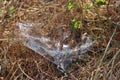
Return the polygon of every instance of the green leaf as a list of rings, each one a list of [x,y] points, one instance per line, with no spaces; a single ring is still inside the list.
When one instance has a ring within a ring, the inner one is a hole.
[[[71,0],[68,4],[67,9],[68,7],[68,11],[69,9],[70,11],[73,6],[73,1]]]
[[[106,4],[105,0],[95,0],[95,5],[101,6],[99,5],[105,5]]]
[[[70,26],[71,31],[72,30],[76,29],[80,29],[81,27],[81,26],[75,18],[72,20],[72,22]]]
[[[9,15],[11,18],[13,14],[15,10],[16,10],[14,6],[10,6],[9,9]]]
[[[98,2],[102,2],[102,3],[106,1],[104,0],[95,0],[95,2],[100,3]]]
[[[15,7],[14,6],[10,6],[9,8],[9,12],[10,10],[11,12],[15,11]]]
[[[91,6],[93,6],[89,3],[88,3],[85,5],[85,9],[90,9]]]

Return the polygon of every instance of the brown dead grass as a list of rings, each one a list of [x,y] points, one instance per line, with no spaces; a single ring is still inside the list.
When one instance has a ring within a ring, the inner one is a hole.
[[[91,10],[86,11],[86,14],[82,14],[83,8],[83,6],[80,0],[76,0],[75,5],[71,11],[65,12],[68,1],[63,1],[65,2],[55,0],[51,0],[51,1],[47,0],[43,1],[44,0],[24,0],[22,1],[18,0],[15,2],[11,1],[6,1],[5,5],[1,4],[0,2],[0,7],[5,7],[4,11],[0,17],[2,21],[3,22],[0,22],[0,57],[0,79],[5,80],[58,80],[119,80],[120,78],[120,33],[120,29],[118,25],[112,24],[113,21],[119,24],[120,19],[118,8],[113,3],[114,0],[110,0],[110,6],[108,6],[108,11],[106,7],[101,7],[96,11],[100,14],[97,16],[95,16],[96,13],[93,7]],[[82,28],[79,30],[77,30],[78,34],[80,35],[85,32],[89,33],[90,35],[95,37],[96,38],[100,37],[94,45],[92,50],[89,52],[85,53],[82,60],[79,60],[73,63],[68,71],[70,75],[66,78],[61,72],[56,69],[56,65],[48,61],[44,58],[38,54],[31,50],[21,44],[21,42],[18,42],[14,39],[17,39],[19,35],[14,34],[15,29],[17,26],[16,27],[16,22],[39,22],[44,23],[46,33],[51,31],[55,29],[55,27],[63,26],[67,28],[68,29],[70,23],[73,18],[75,18],[80,21],[82,21]],[[8,17],[9,12],[8,7],[12,6],[10,5],[14,5],[16,9],[16,11],[14,12],[12,17]],[[108,18],[106,17],[112,18],[111,21],[103,19],[106,18]],[[102,19],[99,19],[100,16]]]

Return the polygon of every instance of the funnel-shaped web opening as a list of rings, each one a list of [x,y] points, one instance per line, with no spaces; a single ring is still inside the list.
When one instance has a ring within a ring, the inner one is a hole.
[[[92,38],[88,35],[86,33],[81,36],[81,41],[80,43],[76,43],[74,46],[74,47],[71,48],[70,41],[69,39],[67,43],[62,42],[66,39],[69,38],[70,38],[69,35],[70,33],[65,31],[63,32],[62,33],[62,37],[60,31],[62,30],[58,30],[57,33],[53,33],[57,35],[57,38],[55,38],[49,34],[47,35],[43,35],[45,34],[42,30],[42,24],[38,23],[17,23],[17,24],[19,28],[18,30],[20,35],[23,38],[22,43],[29,48],[41,55],[47,59],[54,63],[60,68],[64,71],[68,66],[69,62],[70,64],[71,62],[74,58],[77,58],[82,54],[90,50],[91,46],[93,45],[94,41],[92,41]]]

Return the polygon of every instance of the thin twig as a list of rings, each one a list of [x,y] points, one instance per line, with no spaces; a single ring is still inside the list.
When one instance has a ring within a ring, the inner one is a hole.
[[[5,79],[6,80],[7,80],[14,69],[16,62],[14,62],[12,67]]]
[[[22,75],[24,74],[22,73],[20,73],[17,77],[16,76],[14,80],[18,80],[18,78]]]
[[[31,80],[35,80],[23,71],[25,70],[22,69],[20,64],[18,62],[17,64],[18,66],[21,71],[25,76]]]
[[[112,74],[115,61],[115,59],[118,55],[120,53],[120,49],[119,49],[114,56],[112,60],[113,60],[112,63],[112,64],[110,72],[110,79],[112,80]]]
[[[12,75],[9,80],[14,80],[12,79],[15,75],[15,74],[18,70],[18,68],[16,69],[15,70],[12,74]]]
[[[21,40],[23,38],[2,38],[4,39],[0,39],[0,41],[6,41],[13,40],[17,40],[17,39]]]
[[[106,48],[102,57],[98,65],[98,68],[100,68],[100,66],[101,66],[104,59],[106,55],[106,53],[112,40],[114,35],[116,32],[116,27],[112,35],[113,36],[111,36]],[[99,69],[98,69],[95,74],[94,80],[96,80],[98,76]]]
[[[106,53],[112,40],[114,35],[116,32],[116,27],[110,39],[104,52],[104,54],[101,60],[100,61],[99,67],[100,66],[101,66],[103,60],[106,55]]]

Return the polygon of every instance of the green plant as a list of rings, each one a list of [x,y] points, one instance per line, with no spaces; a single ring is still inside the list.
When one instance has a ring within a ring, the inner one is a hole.
[[[72,21],[71,25],[70,26],[71,31],[72,30],[76,29],[80,29],[81,28],[81,24],[79,24],[77,20],[74,18]]]
[[[97,6],[105,5],[106,3],[106,1],[104,0],[95,0],[94,4]]]
[[[71,10],[71,9],[73,6],[73,0],[70,0],[67,6],[67,10]]]
[[[15,12],[16,9],[13,5],[9,7],[9,16],[12,17],[14,12]]]
[[[91,3],[86,3],[85,8],[86,9],[90,9],[92,5]]]

